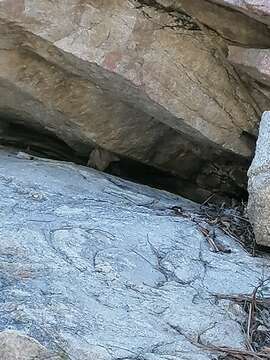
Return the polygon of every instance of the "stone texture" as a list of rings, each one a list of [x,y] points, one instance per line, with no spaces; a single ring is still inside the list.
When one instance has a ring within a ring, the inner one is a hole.
[[[203,31],[211,38],[215,48],[219,53],[224,55],[229,61],[235,67],[244,87],[246,87],[251,99],[256,103],[261,112],[268,110],[270,106],[268,71],[269,53],[269,23],[270,6],[268,1],[263,1],[249,0],[245,1],[239,0],[203,0],[199,1],[195,0],[158,0],[154,2],[168,11],[186,11],[198,24]],[[139,1],[142,3],[154,4],[150,1]]]
[[[155,2],[165,7],[185,11],[193,17],[200,25],[205,26],[204,30],[213,30],[214,34],[218,33],[223,39],[232,44],[236,44],[258,48],[262,48],[269,47],[270,43],[270,30],[268,26],[261,21],[261,18],[257,19],[248,16],[244,13],[238,11],[240,7],[231,7],[230,1],[226,2],[227,1],[193,0],[157,0]],[[148,0],[139,2],[146,3],[154,3]],[[235,5],[238,1],[234,1]]]
[[[88,106],[92,111],[87,118],[92,123],[98,123],[95,113],[109,116],[103,112],[104,106],[100,106],[101,99],[92,100],[96,92],[106,92],[113,103],[110,108],[110,123],[114,120],[116,115],[121,118],[121,112],[114,115],[114,107],[119,108],[119,99],[140,110],[138,117],[151,116],[196,141],[223,148],[247,157],[251,154],[252,150],[242,135],[243,132],[254,133],[257,121],[257,110],[246,92],[218,53],[213,54],[214,50],[212,42],[198,27],[194,21],[185,15],[183,21],[179,20],[162,11],[158,12],[151,8],[137,9],[139,3],[125,0],[103,1],[96,1],[88,3],[71,0],[63,7],[59,1],[50,2],[25,0],[16,10],[6,2],[1,3],[1,11],[3,42],[7,42],[6,38],[22,50],[26,51],[31,60],[37,56],[53,70],[53,64],[79,76],[82,81],[87,80],[87,85],[96,88],[88,94]],[[28,95],[38,97],[38,104],[47,104],[49,98],[45,99],[39,88],[45,88],[41,81],[33,81],[33,75],[39,77],[38,69],[31,77],[28,66],[12,77],[9,72],[3,71],[2,77]],[[51,93],[52,87],[57,92],[61,86],[49,82],[47,95],[56,99],[51,104],[50,111],[63,111],[61,101],[56,93]],[[85,115],[84,105],[76,105],[74,100],[72,106],[73,111]],[[92,128],[87,131],[88,137],[97,141],[98,131]],[[3,55],[9,65],[12,52],[9,45]],[[67,120],[73,127],[84,120],[77,119],[74,126],[74,115],[70,114]],[[73,86],[77,100],[82,91]],[[110,144],[110,140],[106,141],[107,150],[114,150]],[[51,76],[47,71],[44,82]],[[72,92],[67,92],[72,100]],[[130,118],[135,121],[132,112]],[[66,89],[72,87],[66,84]],[[107,135],[103,133],[102,140]]]
[[[197,187],[199,195],[192,198],[202,202],[214,192],[222,195],[237,196],[246,188],[246,171],[254,149],[254,138],[257,134],[259,113],[267,107],[257,92],[248,91],[226,57],[226,43],[212,31],[204,31],[198,22],[213,26],[197,16],[187,5],[195,3],[182,1],[182,6],[161,2],[134,1],[121,0],[88,2],[75,0],[68,0],[63,7],[61,1],[0,1],[0,142],[19,146],[23,149],[45,146],[46,154],[68,160],[83,156],[86,165],[90,152],[99,147],[121,160],[130,159],[163,171],[176,178],[176,191],[191,197]],[[267,27],[239,13],[243,18],[243,25],[237,17],[225,17],[245,29],[241,43],[267,46],[270,38]],[[206,10],[197,12],[210,19],[208,8],[202,7]],[[13,129],[23,125],[27,127],[18,134]],[[222,19],[224,14],[218,12],[218,18]],[[233,32],[242,36],[238,30]]]
[[[262,56],[269,50],[257,50],[261,55],[255,59],[254,50],[249,50],[251,58],[239,59],[238,74],[228,60],[235,65],[231,55],[226,58],[228,42],[246,46],[269,47],[269,28],[263,23],[229,7],[202,1],[133,1],[121,0],[88,2],[75,0],[68,0],[63,7],[61,0],[50,2],[25,0],[25,1],[0,1],[0,142],[19,146],[23,149],[45,145],[48,155],[69,160],[82,155],[85,165],[91,152],[89,164],[98,168],[96,161],[92,161],[96,149],[101,149],[113,159],[129,159],[158,169],[176,177],[173,190],[201,202],[213,193],[223,196],[241,197],[246,188],[246,170],[253,153],[259,114],[270,107],[269,90],[257,84],[257,79],[249,73],[251,67],[243,64],[254,62],[252,73],[266,78],[267,68],[263,67]],[[20,131],[20,137],[13,129],[22,126],[28,126]],[[100,169],[104,169],[111,161],[107,161]],[[242,74],[247,69],[245,78]]]
[[[269,72],[270,64],[270,49],[264,49],[246,48],[235,46],[228,46],[228,59],[234,66],[237,70],[243,82],[251,95],[255,100],[259,106],[262,111],[266,111],[270,109],[270,70]]]
[[[261,279],[270,277],[269,265],[265,258],[249,256],[236,241],[220,232],[216,227],[205,222],[199,206],[174,195],[131,183],[88,168],[51,160],[37,159],[0,150],[0,203],[1,215],[0,238],[0,305],[0,331],[18,330],[26,335],[34,338],[49,350],[61,354],[63,359],[86,360],[144,359],[149,360],[177,359],[186,360],[211,360],[219,356],[193,344],[200,334],[201,343],[244,348],[246,339],[241,327],[247,316],[238,305],[228,300],[220,300],[215,295],[237,295],[250,294]],[[215,240],[232,252],[222,253],[213,253],[197,222],[216,235]],[[181,207],[183,216],[172,210],[173,206]]]
[[[218,3],[222,5],[228,6],[235,10],[240,11],[246,14],[251,17],[253,17],[259,21],[262,22],[267,23],[265,24],[270,25],[270,4],[268,0],[210,0],[210,1]]]
[[[249,76],[261,83],[265,85],[270,87],[270,49],[257,49],[245,48],[230,46],[229,51],[228,58],[230,62],[239,67],[242,71],[246,72]]]
[[[22,333],[14,331],[5,331],[0,333],[0,360],[43,360],[47,359],[54,360],[60,360],[64,358],[59,355],[54,355],[53,353],[49,352],[34,339],[24,335]]]
[[[72,158],[73,154],[70,149],[85,157],[85,165],[89,154],[98,145],[113,153],[147,164],[185,178],[194,178],[194,183],[201,168],[197,164],[205,162],[208,158],[211,162],[218,158],[218,150],[212,149],[210,157],[204,146],[199,148],[196,143],[186,139],[168,126],[157,121],[140,110],[128,106],[122,102],[111,99],[105,92],[89,82],[72,75],[26,53],[22,55],[9,50],[2,53],[0,59],[2,75],[0,83],[1,96],[0,100],[1,130],[0,136],[1,142],[20,145],[25,149],[29,146],[34,149],[39,145],[40,148],[51,148],[58,157],[65,159]],[[69,145],[69,150],[65,147],[58,148],[57,143],[49,141],[44,130],[55,135]],[[28,128],[19,131],[14,123],[34,128],[34,135]]]
[[[257,243],[266,246],[270,246],[270,172],[270,143],[269,139],[270,129],[270,112],[265,112],[262,117],[255,155],[248,174],[249,178],[249,183],[248,187],[249,193],[249,216],[254,228]]]

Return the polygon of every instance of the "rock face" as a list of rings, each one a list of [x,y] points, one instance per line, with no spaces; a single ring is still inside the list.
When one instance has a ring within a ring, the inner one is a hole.
[[[36,1],[34,7],[31,2],[24,1],[24,8],[18,11],[15,18],[8,5],[3,4],[1,17],[5,33],[10,33],[7,29],[13,26],[13,44],[9,46],[8,61],[10,65],[12,53],[10,47],[16,45],[28,52],[31,62],[33,52],[43,59],[47,65],[54,64],[79,75],[84,79],[91,81],[92,86],[107,90],[108,96],[117,97],[184,134],[200,141],[211,142],[227,149],[245,156],[249,154],[249,150],[241,137],[241,131],[252,131],[257,121],[256,113],[243,92],[240,85],[226,67],[217,53],[214,58],[212,52],[213,46],[210,39],[203,33],[192,19],[187,16],[181,21],[163,12],[158,13],[152,8],[145,9],[147,14],[136,8],[136,2],[121,0],[106,2],[95,1],[88,4],[73,0],[65,7],[61,6],[60,1],[49,2],[44,5],[44,1]],[[27,67],[25,76],[10,75],[3,68],[3,76],[25,92],[24,79],[33,79],[35,74],[27,74]],[[14,40],[14,20],[18,23],[17,45]],[[44,89],[44,85],[36,80],[33,85]],[[23,61],[22,57],[16,60],[21,69]],[[88,109],[93,106],[89,95]],[[37,88],[31,90],[36,97]],[[82,109],[77,106],[78,113],[82,113]],[[16,76],[20,82],[16,84]],[[28,84],[28,94],[31,88]],[[100,106],[99,100],[95,105]],[[59,108],[59,95],[57,103]]]
[[[24,149],[42,148],[49,156],[86,164],[96,164],[92,159],[97,148],[107,154],[109,159],[119,159],[119,166],[128,160],[157,170],[174,178],[173,190],[201,202],[214,193],[223,198],[230,197],[241,198],[246,191],[247,180],[246,173],[252,157],[261,113],[270,108],[270,94],[268,65],[270,44],[269,7],[268,2],[227,0],[130,0],[94,1],[68,0],[63,7],[63,1],[3,0],[0,4],[0,143],[19,146]]]
[[[240,78],[226,57],[228,34],[224,30],[235,27],[230,40],[245,46],[257,44],[263,47],[270,46],[270,31],[266,24],[239,12],[234,12],[229,8],[208,2],[201,8],[197,1],[131,1],[123,0],[103,1],[97,0],[89,2],[76,0],[70,0],[63,5],[62,1],[24,0],[20,1],[1,1],[0,6],[0,115],[2,124],[21,125],[39,132],[55,136],[69,146],[69,150],[86,158],[94,148],[99,147],[121,158],[131,159],[169,173],[182,181],[192,183],[193,188],[199,188],[204,199],[214,192],[238,194],[246,187],[245,173],[252,155],[260,111],[267,105],[259,103]],[[1,141],[23,143],[33,141],[17,139],[15,131],[10,135],[3,130]],[[228,13],[226,18],[230,25],[222,24],[225,9]],[[205,31],[206,27],[216,31]]]
[[[243,83],[251,97],[258,105],[261,112],[270,109],[270,88],[268,76],[269,60],[269,42],[270,6],[268,0],[264,1],[248,0],[203,0],[199,2],[195,0],[164,1],[158,0],[158,4],[165,4],[170,7],[179,11],[183,9],[195,19],[201,27],[204,32],[207,33],[228,60],[235,68]],[[219,39],[212,34],[219,35]],[[224,42],[219,42],[221,37]]]
[[[199,336],[200,344],[244,348],[246,339],[241,327],[247,316],[239,306],[230,300],[221,300],[222,296],[250,294],[260,279],[269,277],[270,273],[264,259],[249,256],[236,242],[205,221],[198,206],[179,197],[128,182],[87,168],[66,163],[15,155],[1,150],[0,155],[1,226],[0,231],[1,284],[0,299],[0,331],[12,330],[33,338],[62,359],[85,360],[137,359],[156,360],[176,358],[186,360],[210,360],[218,355],[195,343]],[[22,346],[22,354],[29,345],[35,356],[44,350],[39,344],[21,336],[2,333],[0,337],[0,343],[10,347],[13,342]],[[214,240],[228,250],[224,252],[212,252],[208,242],[201,231],[200,225],[216,235]],[[11,349],[12,359],[16,359],[16,347]],[[11,360],[9,353],[5,360]],[[1,356],[4,349],[0,346]]]
[[[25,336],[21,333],[14,331],[5,331],[0,333],[0,360],[43,360],[47,359],[54,360],[61,360],[60,356],[47,351],[44,347],[31,337]]]
[[[250,219],[253,224],[257,243],[261,245],[270,246],[270,160],[269,156],[270,152],[270,143],[269,139],[270,129],[270,112],[265,112],[262,117],[256,150],[255,157],[249,170],[249,213]]]
[[[240,75],[249,88],[250,93],[252,93],[257,102],[260,104],[261,108],[265,110],[269,110],[270,106],[270,49],[266,49],[244,48],[233,46],[229,46],[229,52],[228,59],[238,70]]]
[[[266,85],[270,86],[270,49],[248,49],[236,47],[229,47],[229,60],[236,65],[241,67],[241,69],[249,74],[253,78],[259,82]]]
[[[180,10],[183,9],[188,12],[191,16],[197,20],[199,24],[206,26],[205,30],[213,31],[223,38],[226,42],[237,45],[261,48],[269,47],[270,43],[269,35],[270,31],[268,26],[263,22],[261,18],[257,19],[244,12],[240,12],[240,7],[236,6],[236,2],[239,1],[227,1],[203,0],[199,1],[195,0],[173,0],[169,1],[157,0],[160,4],[165,2],[173,8]],[[250,11],[253,15],[256,11],[256,6],[253,8],[250,7]],[[257,9],[259,13],[260,6],[258,5]],[[232,2],[234,2],[235,6],[232,6]],[[247,10],[248,6],[244,9]]]
[[[240,11],[247,15],[251,17],[253,17],[259,21],[264,23],[268,25],[270,25],[270,4],[268,0],[210,0],[219,4],[231,7],[232,9]]]

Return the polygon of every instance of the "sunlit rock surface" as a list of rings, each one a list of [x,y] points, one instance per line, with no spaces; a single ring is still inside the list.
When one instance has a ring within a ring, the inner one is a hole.
[[[196,345],[196,338],[205,344],[244,348],[245,338],[241,324],[247,318],[239,306],[228,300],[218,300],[215,295],[250,294],[261,279],[269,277],[269,267],[265,259],[251,257],[232,239],[226,236],[203,220],[199,206],[171,194],[128,182],[87,168],[61,162],[35,159],[2,150],[0,154],[1,225],[0,230],[1,287],[0,298],[0,331],[13,330],[34,338],[51,352],[63,354],[68,358],[76,360],[91,359],[107,360],[143,358],[149,360],[157,360],[175,358],[190,360],[211,360],[214,354]],[[200,226],[207,228],[211,233],[215,230],[216,240],[232,253],[212,252],[209,243],[202,233]],[[175,205],[179,211],[172,211]]]
[[[248,188],[249,192],[249,213],[250,219],[253,225],[257,243],[266,246],[270,246],[270,168],[270,143],[269,139],[270,129],[270,112],[265,112],[262,118],[259,135],[257,143],[255,156],[248,173],[249,179],[249,184]]]
[[[222,33],[227,29],[234,29],[231,36],[234,42],[248,46],[255,44],[265,47],[270,45],[270,32],[266,25],[239,13],[235,17],[230,14],[224,18],[220,5],[208,2],[203,12],[198,2],[147,1],[123,0],[85,2],[76,0],[60,1],[0,1],[0,143],[32,147],[33,135],[22,141],[13,126],[25,126],[24,135],[32,128],[36,133],[52,135],[66,144],[76,154],[87,158],[96,147],[104,149],[114,156],[135,161],[175,176],[179,181],[175,192],[192,196],[186,184],[190,183],[200,194],[192,199],[203,201],[214,192],[222,196],[241,197],[246,187],[246,171],[254,150],[254,144],[261,110],[265,110],[270,100],[258,101],[251,90],[246,87],[226,57],[227,35]],[[229,20],[229,25],[222,23],[221,19]],[[215,31],[205,31],[207,26]],[[42,145],[40,136],[36,142]]]

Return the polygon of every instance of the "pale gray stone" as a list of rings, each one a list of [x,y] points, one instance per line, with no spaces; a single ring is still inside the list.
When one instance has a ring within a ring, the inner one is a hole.
[[[48,351],[39,343],[34,339],[26,336],[22,333],[14,331],[4,331],[0,333],[0,359],[3,360],[60,360],[64,358],[60,355],[54,354]]]
[[[258,137],[255,156],[248,173],[249,179],[248,187],[249,193],[249,207],[248,205],[249,216],[254,228],[257,243],[266,246],[270,246],[270,172],[270,112],[264,112],[260,126],[259,137]]]
[[[1,213],[0,234],[0,331],[8,330],[19,331],[35,339],[50,351],[63,354],[63,359],[82,360],[159,360],[170,359],[193,360],[211,360],[218,356],[192,344],[199,334],[204,344],[225,345],[241,349],[245,347],[245,337],[241,324],[246,318],[245,314],[229,300],[217,300],[215,295],[250,294],[261,279],[270,276],[269,266],[265,258],[252,258],[233,240],[216,229],[216,240],[232,250],[229,254],[211,252],[207,241],[192,218],[199,219],[201,215],[199,206],[174,195],[125,181],[88,168],[50,160],[19,158],[13,153],[0,150],[0,209]],[[188,216],[176,216],[172,206],[180,206]],[[204,227],[214,228],[200,219]]]

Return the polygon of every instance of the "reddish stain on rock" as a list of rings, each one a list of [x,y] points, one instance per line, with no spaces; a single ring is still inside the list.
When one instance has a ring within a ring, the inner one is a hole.
[[[122,54],[119,52],[115,51],[107,54],[106,55],[103,61],[102,65],[106,68],[111,71],[114,71],[117,67],[122,58]]]

